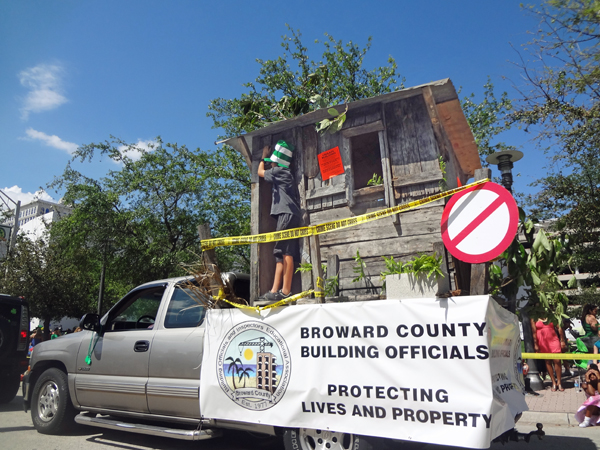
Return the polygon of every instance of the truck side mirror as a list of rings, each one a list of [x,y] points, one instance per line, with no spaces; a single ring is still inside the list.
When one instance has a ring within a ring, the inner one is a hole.
[[[85,330],[94,331],[100,333],[101,329],[100,318],[98,314],[92,313],[88,313],[83,316],[80,321],[79,325],[81,329]]]

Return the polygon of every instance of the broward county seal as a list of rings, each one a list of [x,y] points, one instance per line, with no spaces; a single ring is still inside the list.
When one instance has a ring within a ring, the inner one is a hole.
[[[229,330],[219,347],[217,355],[217,377],[219,385],[225,394],[237,404],[249,410],[260,411],[268,409],[278,403],[284,395],[290,380],[291,372],[291,363],[290,352],[284,339],[274,327],[258,321],[247,321],[239,324]]]

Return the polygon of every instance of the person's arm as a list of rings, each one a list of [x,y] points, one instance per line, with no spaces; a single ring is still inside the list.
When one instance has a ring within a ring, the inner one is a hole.
[[[535,321],[532,319],[530,319],[531,328],[532,332],[533,341],[534,345],[534,350],[536,353],[539,352],[539,347],[537,337]]]
[[[598,331],[598,322],[596,318],[591,314],[589,314],[586,318],[586,322],[589,324],[593,331]]]
[[[265,146],[263,149],[261,160],[258,167],[258,176],[264,178],[265,169],[264,167],[264,163],[265,165],[264,159],[268,157],[270,152],[269,146]]]
[[[594,354],[598,354],[598,347],[595,345],[593,345],[593,352]],[[598,364],[598,360],[596,359],[594,359],[594,363],[597,364]]]
[[[567,352],[567,348],[565,334],[563,328],[559,326],[558,328],[560,341],[561,350],[564,354],[565,353]]]

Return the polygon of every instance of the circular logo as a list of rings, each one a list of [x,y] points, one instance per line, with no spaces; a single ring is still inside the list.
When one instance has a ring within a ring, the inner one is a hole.
[[[269,409],[281,400],[289,384],[291,372],[291,363],[290,352],[284,339],[275,328],[262,322],[256,321],[247,321],[239,324],[228,331],[218,350],[217,357],[217,377],[219,385],[225,394],[237,404],[247,409],[257,411]]]

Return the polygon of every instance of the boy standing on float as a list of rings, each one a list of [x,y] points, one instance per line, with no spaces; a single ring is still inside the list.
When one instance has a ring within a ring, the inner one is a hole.
[[[293,175],[290,169],[290,165],[292,161],[294,146],[280,139],[269,158],[271,152],[268,146],[264,147],[261,161],[258,168],[258,175],[272,184],[272,202],[270,215],[277,220],[276,232],[301,227],[301,213],[299,203],[298,194]],[[279,301],[290,296],[295,261],[299,261],[299,242],[297,238],[281,241],[277,241],[273,252],[276,262],[276,266],[273,285],[270,291],[264,294],[261,299],[271,302]],[[265,163],[269,163],[269,167],[265,168]]]

